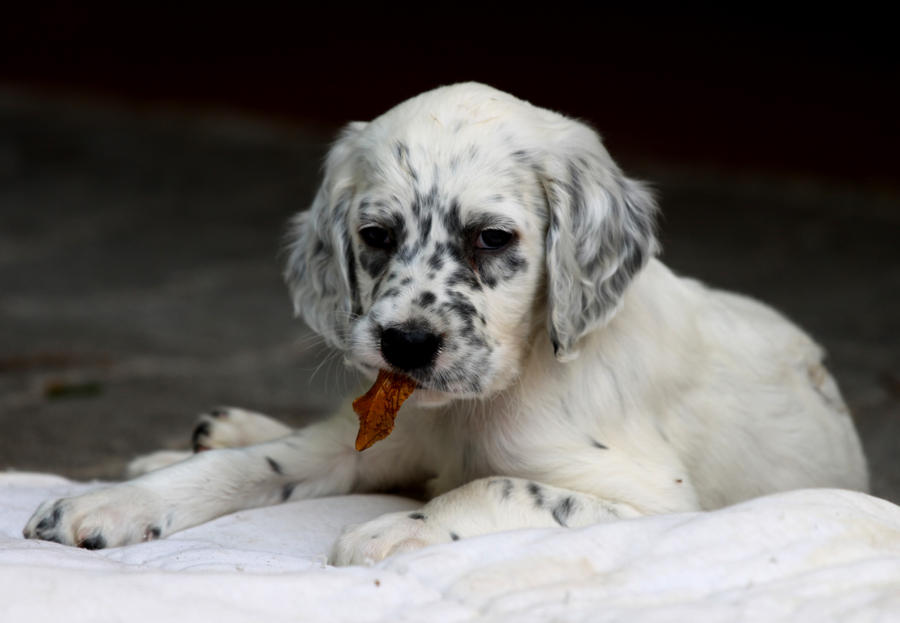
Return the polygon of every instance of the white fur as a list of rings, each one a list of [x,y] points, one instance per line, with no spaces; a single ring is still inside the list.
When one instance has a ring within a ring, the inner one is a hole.
[[[286,499],[425,484],[433,498],[418,515],[390,515],[348,530],[334,549],[337,564],[366,562],[415,547],[515,527],[554,525],[573,526],[646,514],[712,509],[763,494],[802,487],[867,488],[866,466],[857,435],[836,386],[822,364],[823,351],[791,322],[761,303],[676,276],[655,258],[654,200],[640,184],[624,177],[589,127],[481,85],[465,84],[431,91],[402,104],[369,124],[350,124],[332,149],[314,206],[296,219],[286,276],[299,314],[369,378],[387,365],[379,349],[378,330],[416,318],[444,336],[444,345],[431,368],[412,373],[421,386],[400,412],[393,435],[360,454],[353,449],[357,423],[348,402],[333,418],[293,433],[268,420],[259,435],[243,430],[258,418],[235,411],[228,417],[206,418],[205,447],[268,440],[257,445],[208,451],[112,488],[42,506],[26,527],[25,535],[90,546],[116,545],[167,534],[237,509]],[[455,201],[463,225],[487,218],[516,230],[511,251],[520,257],[491,288],[485,283],[502,272],[498,261],[469,250],[469,262],[428,265],[455,233],[447,209]],[[368,251],[358,237],[360,227],[399,217],[411,242],[404,258],[399,247],[379,272],[362,269],[360,260]],[[418,201],[434,214],[429,237],[422,237],[425,221],[410,206]],[[452,274],[472,269],[470,283],[454,284]],[[437,295],[433,307],[416,303],[426,290]],[[468,305],[451,307],[451,291]],[[485,320],[473,323],[471,308]]]

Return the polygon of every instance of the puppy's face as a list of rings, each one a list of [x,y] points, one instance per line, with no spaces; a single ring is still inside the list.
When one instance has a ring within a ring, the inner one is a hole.
[[[311,209],[296,217],[286,275],[298,313],[334,347],[342,350],[348,363],[372,376],[381,369],[402,372],[419,382],[414,398],[434,406],[455,398],[488,396],[508,386],[517,377],[538,331],[547,331],[556,357],[563,362],[577,356],[576,344],[583,335],[603,325],[618,308],[624,288],[654,250],[652,198],[638,184],[622,176],[591,128],[483,85],[463,84],[431,91],[401,104],[373,122],[350,124],[328,154],[323,182]]]
[[[453,397],[486,395],[503,388],[516,376],[533,331],[544,264],[545,203],[537,176],[506,153],[496,153],[492,145],[475,139],[461,142],[433,131],[428,143],[415,142],[414,136],[395,140],[381,149],[367,153],[357,190],[349,206],[348,226],[358,303],[357,315],[352,318],[346,360],[372,374],[379,369],[399,370],[419,382],[418,400],[435,404]]]

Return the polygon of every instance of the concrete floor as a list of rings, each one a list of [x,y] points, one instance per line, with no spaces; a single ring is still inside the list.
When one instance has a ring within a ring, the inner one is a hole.
[[[137,111],[106,105],[56,102],[0,91],[0,468],[50,471],[81,479],[116,478],[133,455],[165,447],[186,447],[194,414],[213,405],[232,404],[267,412],[299,425],[323,414],[355,382],[292,315],[281,280],[279,250],[286,220],[310,200],[330,130],[285,127],[220,115],[197,116],[164,111]],[[752,294],[780,308],[815,335],[829,350],[831,366],[856,417],[869,456],[874,493],[900,503],[900,197],[864,189],[834,189],[826,184],[687,171],[639,163],[625,163],[628,170],[657,184],[665,217],[662,222],[663,258],[674,269],[722,287]]]

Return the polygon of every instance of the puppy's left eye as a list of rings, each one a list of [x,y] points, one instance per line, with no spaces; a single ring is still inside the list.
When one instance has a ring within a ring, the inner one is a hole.
[[[360,236],[365,243],[369,246],[377,249],[388,250],[392,248],[394,244],[393,236],[390,231],[384,228],[376,226],[366,226],[360,230]]]
[[[509,244],[513,238],[513,234],[507,231],[496,229],[485,229],[480,232],[475,242],[475,247],[484,250],[497,250],[501,249]]]

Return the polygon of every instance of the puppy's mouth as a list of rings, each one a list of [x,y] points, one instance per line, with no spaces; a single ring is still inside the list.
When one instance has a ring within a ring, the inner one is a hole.
[[[363,368],[367,376],[375,377],[382,372],[387,372],[391,374],[410,379],[415,382],[415,388],[416,392],[432,391],[442,391],[434,388],[434,380],[428,372],[419,370],[401,370],[389,365],[376,366],[361,361],[358,365]]]
[[[472,384],[453,380],[439,370],[426,369],[401,370],[388,365],[377,366],[360,361],[357,365],[362,368],[368,378],[375,379],[381,371],[385,371],[406,377],[415,382],[416,387],[410,398],[410,402],[424,406],[436,406],[445,404],[450,401],[462,398],[469,398],[478,395],[478,391],[473,391]]]

